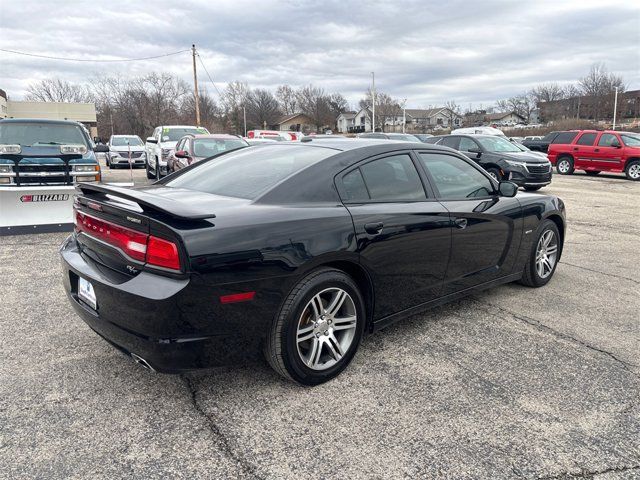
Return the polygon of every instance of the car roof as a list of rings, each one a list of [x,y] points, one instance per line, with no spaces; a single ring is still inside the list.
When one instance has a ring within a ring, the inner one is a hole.
[[[27,118],[18,118],[20,119],[12,118],[7,118],[5,119],[0,119],[0,123],[39,123],[54,124],[73,125],[78,126],[76,125],[81,125],[80,122],[67,120],[53,120],[49,119]]]
[[[188,136],[192,137],[195,139],[241,139],[241,138],[235,135],[229,134],[195,134],[197,135],[191,134],[190,134],[184,136]]]
[[[279,147],[285,146],[316,147],[328,148],[339,151],[353,151],[370,147],[374,147],[378,146],[381,153],[388,151],[404,149],[429,148],[441,149],[445,151],[451,151],[451,148],[435,145],[430,145],[422,143],[381,139],[357,138],[330,138],[329,136],[320,138],[308,137],[312,139],[302,142],[276,142],[268,146]]]

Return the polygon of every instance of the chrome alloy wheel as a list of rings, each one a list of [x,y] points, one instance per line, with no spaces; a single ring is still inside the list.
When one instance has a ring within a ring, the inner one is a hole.
[[[314,370],[325,370],[335,365],[345,354],[353,342],[355,336],[357,321],[357,314],[355,305],[352,298],[346,291],[336,287],[323,290],[314,296],[305,307],[299,319],[297,329],[297,350],[301,359],[306,366]]]
[[[552,272],[557,260],[558,248],[558,242],[555,233],[551,230],[544,231],[539,240],[536,250],[536,267],[537,273],[540,278],[544,279],[551,275]]]
[[[635,180],[639,178],[640,178],[640,165],[639,163],[635,163],[629,167],[628,172],[629,177]]]
[[[570,162],[566,159],[561,159],[558,163],[557,167],[560,173],[568,173],[570,169]]]

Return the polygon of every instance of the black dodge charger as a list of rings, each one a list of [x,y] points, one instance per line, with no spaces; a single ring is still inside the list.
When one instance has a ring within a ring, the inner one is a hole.
[[[94,331],[147,368],[163,372],[177,372],[241,361],[263,349],[270,364],[283,376],[305,385],[319,384],[338,375],[351,361],[364,335],[420,310],[507,282],[517,281],[536,288],[549,282],[561,256],[565,231],[564,203],[556,197],[517,192],[516,184],[496,181],[475,163],[452,149],[425,144],[371,140],[319,139],[300,144],[284,143],[250,147],[202,161],[147,187],[131,188],[82,183],[75,205],[75,231],[61,246],[65,288],[76,311]]]

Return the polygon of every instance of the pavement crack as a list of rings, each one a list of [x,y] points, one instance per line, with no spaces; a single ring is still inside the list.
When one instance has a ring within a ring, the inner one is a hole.
[[[609,273],[594,269],[566,262],[567,261],[561,261],[557,263],[559,263],[588,271],[592,272],[625,280],[630,281],[636,284],[640,284],[640,281],[632,278],[616,274]]]
[[[558,338],[569,341],[582,346],[591,350],[605,355],[609,357],[634,376],[640,379],[640,375],[633,368],[640,368],[639,366],[621,359],[614,354],[608,351],[590,344],[582,340],[565,333],[556,330],[544,324],[540,321],[530,317],[519,315],[505,308],[482,300],[474,296],[475,301],[483,305],[495,308],[519,321],[551,334]]]
[[[231,445],[229,439],[225,436],[220,428],[216,423],[215,419],[202,408],[198,402],[197,395],[197,389],[186,375],[180,375],[186,386],[189,392],[191,404],[195,410],[205,421],[208,428],[218,441],[219,446],[226,456],[234,461],[241,469],[243,473],[243,478],[251,478],[259,480],[264,480],[257,472],[256,467],[249,462],[243,457],[235,452]]]
[[[640,465],[631,466],[613,467],[600,470],[591,470],[581,469],[580,472],[572,473],[574,472],[566,472],[554,475],[538,477],[538,480],[566,480],[583,478],[588,479],[594,478],[599,475],[604,475],[610,473],[620,473],[637,470],[640,470]]]

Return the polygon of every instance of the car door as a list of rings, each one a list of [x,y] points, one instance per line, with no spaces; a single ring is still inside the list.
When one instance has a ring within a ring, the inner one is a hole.
[[[598,139],[592,155],[593,165],[596,170],[623,170],[623,150],[621,147],[622,143],[617,135],[612,133],[602,132]]]
[[[570,152],[574,159],[574,167],[580,169],[591,170],[595,168],[594,159],[594,149],[596,148],[594,145],[597,134],[596,132],[583,132],[571,147]]]
[[[352,217],[361,261],[371,276],[375,292],[375,304],[374,319],[379,319],[437,298],[441,293],[451,246],[451,228],[448,211],[433,198],[432,192],[425,188],[409,151],[402,151],[371,158],[337,177],[336,183],[342,199]]]
[[[444,282],[443,295],[462,290],[508,275],[512,273],[522,234],[522,209],[517,198],[502,197],[496,192],[495,184],[482,169],[471,161],[450,154],[437,152],[419,152],[418,156],[438,199],[450,214],[452,225],[452,240],[451,257]]]

